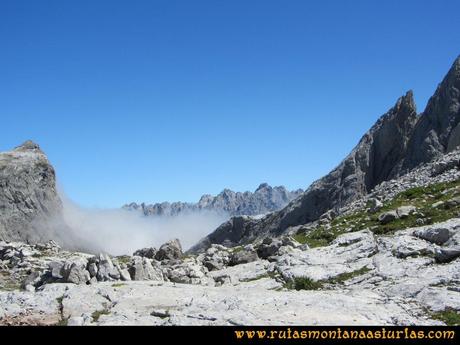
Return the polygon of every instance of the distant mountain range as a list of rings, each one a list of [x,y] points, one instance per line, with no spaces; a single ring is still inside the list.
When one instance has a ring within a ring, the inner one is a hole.
[[[235,192],[229,189],[224,189],[222,192],[215,196],[207,194],[203,195],[197,203],[175,202],[171,203],[167,202],[152,204],[147,204],[143,203],[139,204],[134,202],[123,206],[123,209],[130,210],[140,211],[147,216],[176,216],[184,212],[199,211],[211,211],[221,213],[225,213],[230,216],[249,215],[259,215],[279,210],[303,193],[302,188],[294,191],[289,191],[283,186],[272,187],[266,183],[262,183],[254,192]]]

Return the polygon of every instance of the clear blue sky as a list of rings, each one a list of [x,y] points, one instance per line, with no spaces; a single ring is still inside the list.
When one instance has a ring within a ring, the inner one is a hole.
[[[262,182],[294,188],[305,187],[335,166],[353,147],[365,131],[408,89],[413,89],[420,112],[460,51],[460,0],[406,1],[271,1],[267,0],[151,1],[46,1],[1,0],[0,5],[0,150],[7,150],[30,138],[40,144],[56,168],[59,181],[71,198],[85,206],[115,207],[131,201],[195,201],[204,193],[216,194],[225,187],[240,191],[253,190]]]

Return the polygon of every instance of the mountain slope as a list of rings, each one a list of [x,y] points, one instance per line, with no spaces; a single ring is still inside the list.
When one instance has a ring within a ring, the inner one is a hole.
[[[227,246],[250,242],[255,239],[269,235],[280,235],[290,227],[316,221],[321,215],[330,210],[335,211],[369,192],[379,183],[404,174],[419,165],[454,149],[460,142],[460,128],[458,124],[460,120],[459,106],[460,92],[460,57],[458,57],[429,102],[426,110],[418,117],[411,90],[397,101],[394,107],[381,117],[376,123],[361,139],[358,144],[352,151],[337,167],[324,177],[314,182],[304,193],[281,210],[268,215],[260,220],[245,218],[232,219],[221,226],[195,246],[191,250],[201,250],[211,243],[226,243]]]
[[[0,184],[2,191],[0,195],[0,239],[7,240],[22,240],[28,242],[34,242],[42,239],[43,234],[37,230],[38,222],[45,222],[53,217],[62,208],[61,203],[56,191],[54,170],[43,153],[34,142],[29,141],[9,152],[0,153]]]
[[[168,203],[168,202],[152,204],[148,205],[144,203],[140,204],[134,203],[124,205],[123,208],[129,210],[138,210],[147,216],[158,215],[175,216],[185,212],[198,211],[210,211],[226,213],[231,216],[242,215],[257,215],[279,210],[292,200],[299,196],[304,190],[289,191],[283,186],[272,187],[263,182],[254,192],[235,192],[228,189],[225,189],[215,197],[207,194],[202,196],[198,203],[188,203],[180,202]]]
[[[425,110],[421,115],[410,141],[406,158],[404,162],[404,170],[411,169],[421,163],[427,162],[444,153],[449,152],[456,148],[460,143],[460,128],[459,124],[460,118],[460,57],[458,57],[445,77],[438,87],[435,93],[430,99]]]
[[[10,152],[0,152],[0,240],[11,241],[20,241],[28,243],[37,243],[55,240],[61,245],[69,249],[77,249],[98,250],[92,244],[78,237],[75,233],[65,222],[62,216],[62,203],[56,189],[56,178],[54,169],[38,145],[31,141],[27,141]]]

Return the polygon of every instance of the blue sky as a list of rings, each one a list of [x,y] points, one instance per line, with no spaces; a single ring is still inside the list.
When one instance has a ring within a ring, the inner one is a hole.
[[[413,89],[420,112],[460,51],[460,4],[459,0],[429,1],[271,1],[267,0],[195,1],[44,1],[2,0],[0,5],[0,116],[2,127],[0,150],[7,150],[30,138],[38,142],[56,168],[59,182],[70,197],[84,206],[115,207],[131,201],[195,201],[204,193],[216,194],[226,187],[239,191],[253,190],[262,182],[294,188],[305,187],[334,167],[353,147],[365,131],[409,89]]]

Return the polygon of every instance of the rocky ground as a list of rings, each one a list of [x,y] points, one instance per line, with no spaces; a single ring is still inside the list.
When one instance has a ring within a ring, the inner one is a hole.
[[[140,324],[157,325],[179,325],[322,324],[348,324],[423,325],[458,324],[460,305],[460,218],[452,217],[445,221],[381,233],[369,228],[360,230],[350,227],[326,243],[302,241],[309,238],[305,234],[266,239],[251,245],[229,248],[219,245],[213,245],[200,255],[184,255],[178,241],[171,241],[158,248],[144,248],[130,256],[112,257],[106,254],[94,255],[65,251],[52,242],[41,245],[29,245],[18,242],[0,242],[0,324],[105,325]],[[397,217],[384,221],[382,215],[388,212],[384,203],[377,219],[386,225],[410,218],[419,207],[406,205],[406,209],[394,211]],[[439,193],[453,199],[460,193],[459,180],[454,180]],[[323,220],[321,225],[330,229],[334,227],[333,220]],[[371,217],[377,213],[373,208],[360,210]],[[427,197],[433,210],[441,207],[431,200]]]

